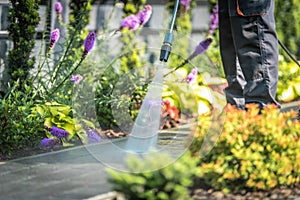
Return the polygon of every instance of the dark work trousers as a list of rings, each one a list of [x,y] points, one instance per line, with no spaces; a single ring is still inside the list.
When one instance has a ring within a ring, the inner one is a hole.
[[[220,48],[223,66],[226,78],[228,82],[228,86],[225,91],[227,103],[234,105],[241,109],[245,109],[245,104],[252,103],[258,103],[261,109],[268,104],[275,104],[280,107],[279,103],[275,99],[278,80],[278,42],[275,28],[274,11],[274,0],[258,0],[254,1],[246,0],[219,0],[219,24]]]

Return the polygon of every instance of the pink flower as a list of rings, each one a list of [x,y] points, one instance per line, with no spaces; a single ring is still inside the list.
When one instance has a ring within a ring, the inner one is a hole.
[[[181,4],[186,8],[188,9],[190,6],[190,4],[191,0],[180,0],[180,4]]]
[[[50,39],[51,39],[50,43],[49,48],[52,48],[54,45],[58,40],[60,36],[60,30],[58,28],[54,29],[51,33],[51,35]]]
[[[139,26],[141,22],[137,16],[135,15],[130,15],[126,17],[126,19],[125,17],[121,23],[121,29],[124,28],[128,27],[131,30],[136,30]]]
[[[210,22],[209,29],[208,33],[211,34],[212,34],[217,27],[219,22],[218,17],[218,4],[216,4],[211,15],[210,16]]]
[[[93,47],[96,40],[96,33],[94,32],[89,32],[88,35],[84,41],[84,51],[82,57],[83,58],[85,58],[88,53],[89,52],[90,52]]]
[[[61,21],[62,19],[62,14],[63,8],[61,3],[60,2],[56,2],[55,5],[55,10],[57,14],[58,20]]]
[[[140,25],[144,25],[148,22],[151,17],[152,13],[152,6],[150,5],[145,5],[144,9],[136,14],[136,16],[139,20],[140,21]]]
[[[73,76],[69,79],[75,83],[73,84],[79,84],[80,82],[83,78],[82,76],[78,74],[79,75],[71,75]]]
[[[55,5],[55,10],[57,13],[61,13],[63,10],[62,4],[60,2],[56,2]]]
[[[184,80],[185,81],[190,84],[194,83],[196,81],[198,70],[197,72],[197,68],[193,68]]]

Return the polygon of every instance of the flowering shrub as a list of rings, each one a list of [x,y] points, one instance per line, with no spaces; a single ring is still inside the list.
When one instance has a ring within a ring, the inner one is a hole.
[[[200,159],[198,177],[214,188],[222,190],[226,192],[230,191],[237,191],[241,189],[261,190],[265,190],[283,185],[288,186],[292,185],[300,181],[300,165],[299,161],[300,157],[300,122],[296,120],[292,120],[296,117],[296,112],[279,113],[277,108],[272,105],[268,106],[259,113],[258,105],[247,105],[248,111],[239,110],[234,107],[229,105],[226,109],[227,116],[222,133],[219,138],[217,143],[208,155]],[[195,140],[191,147],[192,152],[197,156],[205,135],[211,125],[210,120],[202,116],[200,120],[197,133],[194,135]]]

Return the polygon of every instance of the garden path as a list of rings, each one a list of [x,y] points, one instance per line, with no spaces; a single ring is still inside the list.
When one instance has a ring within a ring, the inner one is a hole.
[[[5,162],[0,162],[0,200],[60,200],[64,200],[87,199],[102,194],[107,194],[103,198],[97,197],[97,200],[103,199],[107,200],[111,190],[111,186],[107,182],[108,177],[105,170],[107,165],[111,166],[114,168],[123,170],[118,166],[124,166],[124,154],[121,149],[126,146],[126,139],[122,138],[120,139],[114,139],[113,143],[109,141],[96,144],[75,147],[57,151],[26,157]],[[174,145],[166,147],[173,151],[172,146],[177,146],[178,143],[182,142],[182,137],[187,138],[190,131],[181,130],[179,135],[179,131],[173,130],[173,132],[162,132],[158,143],[163,144],[169,137],[173,138]],[[185,149],[180,149],[176,148],[177,151],[185,151]],[[183,129],[190,129],[188,127]]]
[[[93,145],[88,148],[85,146],[81,146],[59,151],[53,152],[27,157],[6,162],[0,162],[0,200],[48,200],[69,200],[84,199],[103,200],[112,199],[107,196],[114,196],[114,193],[109,193],[111,190],[111,185],[107,181],[108,177],[105,170],[105,166],[100,162],[98,157],[90,153],[97,149],[98,154],[105,155],[106,161],[111,162],[117,161],[116,166],[124,161],[121,154],[109,150],[108,146],[112,144],[108,142],[100,145]],[[286,111],[292,108],[296,110],[300,102],[289,103],[282,106],[282,111]],[[117,146],[122,147],[124,139],[116,142]],[[177,136],[176,140],[180,141],[180,135],[177,131]],[[100,194],[106,194],[107,198],[98,196]],[[187,134],[188,130],[185,134],[181,129],[182,135]]]

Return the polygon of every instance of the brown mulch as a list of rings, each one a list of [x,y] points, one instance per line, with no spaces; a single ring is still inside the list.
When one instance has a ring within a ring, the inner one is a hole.
[[[37,155],[53,151],[56,151],[68,148],[69,147],[57,146],[52,149],[44,149],[37,147],[33,148],[15,149],[12,154],[8,155],[9,154],[4,154],[0,153],[0,161],[7,161],[20,158]]]
[[[291,187],[280,187],[266,191],[260,191],[252,192],[244,190],[239,192],[240,193],[234,193],[224,194],[224,193],[220,191],[216,191],[212,189],[198,187],[194,187],[192,191],[193,199],[196,200],[299,200],[300,198],[300,183],[298,183]]]

